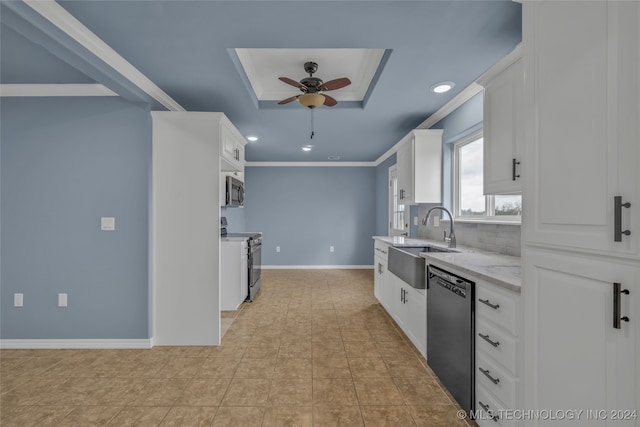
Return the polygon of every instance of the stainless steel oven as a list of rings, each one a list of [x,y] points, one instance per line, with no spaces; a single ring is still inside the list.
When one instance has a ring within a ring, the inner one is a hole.
[[[259,237],[251,237],[248,241],[248,276],[249,278],[248,283],[249,287],[248,292],[247,301],[252,302],[255,296],[261,288],[261,258],[262,236]]]

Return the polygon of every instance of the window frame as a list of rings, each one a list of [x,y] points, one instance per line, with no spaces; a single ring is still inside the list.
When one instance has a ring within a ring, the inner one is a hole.
[[[522,221],[522,216],[514,215],[495,215],[495,195],[484,195],[485,199],[485,215],[481,216],[465,216],[460,214],[460,184],[459,173],[460,169],[459,158],[460,160],[459,152],[460,148],[470,144],[480,139],[484,138],[482,129],[464,137],[453,143],[453,183],[452,187],[454,193],[452,198],[454,218],[456,222],[473,222],[496,223],[520,225]],[[516,192],[512,195],[518,195]]]

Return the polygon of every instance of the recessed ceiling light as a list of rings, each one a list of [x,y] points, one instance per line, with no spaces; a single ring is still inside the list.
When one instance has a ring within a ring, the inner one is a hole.
[[[251,142],[254,142],[258,140],[259,138],[257,136],[249,135],[251,136],[247,136],[247,140]]]
[[[312,146],[303,146],[302,149],[303,151],[308,152],[312,150]]]
[[[444,82],[440,82],[435,84],[430,87],[430,90],[435,93],[443,93],[447,92],[455,86],[455,82],[446,81]]]

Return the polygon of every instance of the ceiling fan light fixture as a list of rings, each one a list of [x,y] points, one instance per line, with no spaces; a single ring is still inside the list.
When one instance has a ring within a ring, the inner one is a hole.
[[[301,105],[311,109],[318,107],[324,104],[325,100],[325,96],[321,94],[313,93],[306,93],[299,96],[298,99]]]

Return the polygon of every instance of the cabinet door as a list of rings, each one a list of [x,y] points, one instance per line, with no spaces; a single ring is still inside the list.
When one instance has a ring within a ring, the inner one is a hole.
[[[523,99],[524,87],[522,61],[518,60],[488,83],[485,88],[484,97],[484,194],[505,194],[521,192],[523,133]]]
[[[417,290],[407,285],[405,286],[406,296],[405,298],[406,302],[406,331],[407,335],[422,355],[426,357],[426,292]]]
[[[522,300],[524,311],[524,377],[521,382],[524,392],[524,408],[546,410],[576,408],[609,410],[632,410],[640,407],[635,382],[638,375],[638,318],[640,270],[632,265],[617,264],[579,255],[571,256],[553,252],[526,251],[523,257],[524,281]],[[621,322],[621,329],[613,327],[614,305],[614,282],[621,283],[623,289],[628,289],[630,293],[621,295],[620,316],[628,316],[629,322]],[[610,418],[606,421],[597,421],[593,425],[635,425],[635,421],[621,422]]]
[[[526,162],[524,185],[525,214],[522,221],[525,240],[531,244],[541,244],[640,259],[640,177],[638,173],[640,146],[638,126],[639,102],[638,89],[639,85],[640,3],[620,1],[572,1],[568,2],[524,2],[523,7],[523,26],[525,81]],[[631,231],[631,235],[622,237],[620,243],[614,240],[614,196],[622,196],[622,201],[631,203],[630,208],[621,208],[621,229]]]
[[[386,268],[385,264],[379,256],[375,256],[374,259],[375,264],[374,279],[374,295],[381,303],[383,298],[382,293],[384,286],[385,272]]]
[[[223,120],[220,126],[220,154],[223,161],[222,166],[222,171],[243,171],[244,163],[244,147],[243,142],[232,127],[232,125]]]
[[[413,188],[414,166],[414,139],[412,138],[400,147],[397,152],[397,172],[399,195],[399,203],[406,204],[413,204]]]

